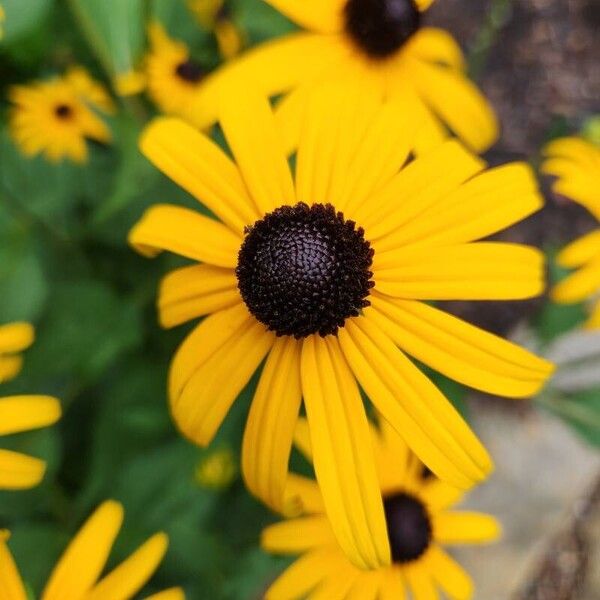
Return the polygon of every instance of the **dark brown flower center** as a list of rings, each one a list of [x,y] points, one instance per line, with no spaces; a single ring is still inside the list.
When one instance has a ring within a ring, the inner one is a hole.
[[[205,73],[202,67],[196,62],[191,59],[189,59],[177,65],[175,71],[177,76],[185,81],[189,83],[198,83],[204,78]]]
[[[348,0],[345,9],[346,32],[358,47],[370,57],[376,59],[386,58],[397,52],[401,47],[419,28],[421,17],[414,0]]]
[[[362,308],[369,305],[367,298],[373,285],[371,268],[373,251],[364,237],[364,231],[335,210],[332,205],[298,203],[294,206],[283,206],[270,213],[247,229],[246,236],[240,250],[236,272],[240,293],[250,312],[262,323],[279,336],[286,335],[302,338],[312,334],[324,336],[336,333],[349,317],[359,315]]]
[[[406,563],[416,560],[424,554],[432,540],[432,529],[430,517],[424,504],[418,498],[406,493],[399,493],[384,499],[384,507],[389,540],[393,561],[399,563]]]
[[[58,104],[54,110],[56,116],[60,119],[67,120],[73,115],[73,111],[72,107],[66,104]]]

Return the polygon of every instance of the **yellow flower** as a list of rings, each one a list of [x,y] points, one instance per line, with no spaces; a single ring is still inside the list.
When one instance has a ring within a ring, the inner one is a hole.
[[[205,71],[198,63],[191,58],[188,47],[182,42],[171,39],[160,24],[155,22],[149,26],[149,35],[152,49],[146,59],[147,85],[149,95],[162,112],[182,117],[186,120],[190,118],[193,102],[205,76]]]
[[[237,471],[235,459],[233,453],[230,448],[224,448],[213,452],[201,460],[196,469],[195,477],[200,486],[211,489],[220,490],[229,487],[235,478]]]
[[[408,598],[407,589],[416,600],[435,600],[441,591],[451,600],[469,600],[473,594],[473,582],[461,566],[441,548],[445,545],[488,543],[499,537],[500,527],[494,518],[485,514],[449,510],[463,497],[461,492],[437,479],[427,476],[421,464],[397,434],[382,419],[380,432],[373,427],[372,438],[381,492],[384,500],[387,531],[393,563],[389,566],[369,571],[359,569],[346,558],[336,540],[331,524],[324,513],[323,502],[317,485],[313,480],[290,474],[306,507],[303,517],[281,522],[266,528],[262,535],[262,546],[268,551],[279,554],[302,555],[278,578],[265,595],[266,600],[294,600],[308,596],[312,599],[399,599]],[[299,422],[299,446],[311,461],[309,433],[305,423]]]
[[[103,94],[99,85],[95,83],[82,70],[74,70],[65,77],[23,85],[18,85],[10,87],[9,98],[13,105],[11,110],[9,127],[11,135],[25,156],[32,156],[42,153],[52,162],[56,162],[66,157],[78,163],[84,163],[87,159],[86,137],[106,144],[111,138],[110,132],[102,120],[94,113],[89,104],[95,105],[99,108],[106,108],[109,98]]]
[[[41,428],[54,424],[61,417],[60,403],[54,398],[43,396],[13,396],[0,399],[0,436]],[[0,448],[0,488],[13,490],[30,488],[38,484],[43,478],[45,471],[45,464],[42,460]],[[26,323],[14,323],[0,326],[0,383],[8,380],[17,375],[22,366],[22,359],[19,354],[33,343],[34,335],[33,327]]]
[[[136,95],[142,92],[146,86],[146,74],[142,72],[133,70],[116,75],[114,82],[114,87],[117,94],[124,97]]]
[[[188,0],[188,6],[190,10],[196,17],[201,26],[215,34],[221,55],[225,60],[230,59],[237,55],[241,51],[243,44],[243,38],[241,33],[231,18],[225,0]]]
[[[580,138],[563,138],[552,142],[546,147],[545,152],[548,158],[542,166],[543,172],[559,177],[552,186],[554,191],[571,199],[585,207],[595,218],[600,220],[600,149]],[[554,287],[551,298],[560,303],[572,303],[579,302],[597,294],[600,290],[600,228],[571,243],[556,258],[561,266],[578,270]],[[600,328],[600,302],[597,302],[587,325],[590,328]]]
[[[425,111],[427,118],[417,140],[417,151],[423,151],[440,143],[450,129],[464,142],[477,152],[487,149],[498,137],[498,126],[494,112],[473,83],[466,78],[464,60],[461,50],[451,36],[443,30],[421,26],[421,14],[431,4],[431,0],[382,0],[375,2],[368,0],[265,0],[307,31],[292,34],[265,44],[250,52],[209,78],[197,98],[193,122],[202,129],[216,118],[220,86],[229,79],[243,76],[270,96],[289,92],[282,105],[282,117],[297,124],[291,133],[292,142],[296,140],[308,90],[314,86],[333,79],[352,81],[359,87],[375,90],[382,98],[398,98],[404,102],[404,110],[414,114]]]
[[[464,489],[485,478],[493,467],[487,452],[451,404],[403,352],[459,381],[484,391],[512,397],[535,395],[552,371],[552,365],[520,348],[421,301],[443,299],[490,300],[533,297],[544,289],[544,260],[539,250],[514,243],[476,242],[537,211],[543,205],[535,178],[526,164],[517,163],[485,171],[485,164],[453,140],[410,162],[411,141],[419,124],[397,99],[382,106],[374,95],[352,98],[345,87],[324,86],[310,99],[298,149],[294,180],[284,150],[285,128],[277,122],[267,101],[253,96],[248,87],[228,91],[221,100],[220,124],[236,164],[209,138],[178,119],[161,118],[149,126],[141,140],[141,151],[164,173],[204,204],[221,222],[189,209],[165,204],[152,207],[130,233],[130,244],[149,258],[167,250],[201,263],[173,271],[162,283],[158,301],[162,326],[169,327],[208,314],[177,350],[170,373],[169,394],[172,414],[181,431],[198,445],[209,444],[234,400],[266,357],[247,422],[242,451],[242,472],[250,490],[275,509],[284,510],[288,457],[302,396],[314,437],[316,472],[334,528],[346,533],[346,550],[356,563],[368,566],[389,562],[383,510],[379,501],[367,421],[357,382],[425,464],[440,477]]]
[[[92,78],[84,68],[79,66],[73,66],[65,73],[65,81],[69,83],[80,97],[82,99],[90,104],[97,109],[107,114],[113,114],[117,111],[114,102],[104,87]]]
[[[122,505],[114,501],[107,501],[96,510],[82,527],[70,543],[52,572],[41,596],[41,600],[129,600],[145,585],[159,565],[167,551],[168,539],[165,533],[155,534],[122,563],[100,580],[112,547],[121,527],[124,517]],[[6,544],[7,538],[0,536],[0,598],[8,600],[27,600],[28,596],[11,553]],[[185,596],[181,588],[173,588],[149,597],[145,600],[184,600]]]

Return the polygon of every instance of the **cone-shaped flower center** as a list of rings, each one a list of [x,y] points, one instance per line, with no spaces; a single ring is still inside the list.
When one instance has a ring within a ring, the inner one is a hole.
[[[387,527],[393,562],[407,563],[418,559],[428,548],[432,539],[432,526],[427,510],[423,503],[414,496],[404,493],[399,493],[384,499],[384,507]]]
[[[346,31],[351,38],[369,57],[377,59],[387,58],[393,54],[418,30],[420,22],[420,13],[414,0],[348,0],[345,9]]]
[[[189,59],[181,63],[175,68],[176,75],[185,81],[191,83],[197,83],[204,77],[204,71],[198,63],[190,59]]]
[[[250,312],[278,336],[289,335],[300,338],[313,334],[324,336],[336,333],[348,317],[358,315],[361,309],[370,304],[366,299],[373,284],[370,268],[373,255],[369,242],[364,239],[364,232],[330,205],[316,204],[310,207],[302,202],[292,206],[283,206],[270,213],[247,229],[246,236],[240,250],[236,272],[240,293]]]
[[[58,104],[54,110],[56,116],[60,119],[65,120],[71,117],[73,113],[73,109],[69,105],[65,104]]]

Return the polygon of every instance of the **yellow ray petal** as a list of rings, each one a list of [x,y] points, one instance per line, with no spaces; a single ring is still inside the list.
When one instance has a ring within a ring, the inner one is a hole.
[[[596,329],[600,328],[600,301],[594,306],[591,316],[585,324],[586,329]]]
[[[324,546],[336,546],[336,540],[328,520],[325,516],[321,515],[288,520],[274,524],[264,529],[261,535],[261,545],[266,551],[278,554],[300,554]]]
[[[381,586],[379,600],[405,600],[406,596],[405,590],[399,569],[392,568],[384,570]]]
[[[350,319],[339,333],[340,344],[351,367],[362,387],[382,415],[406,441],[413,451],[438,477],[464,489],[485,478],[492,468],[491,460],[485,449],[447,399],[403,354],[387,336],[369,318]]]
[[[415,0],[415,3],[420,11],[423,12],[427,10],[433,3],[436,0]]]
[[[443,512],[435,515],[433,522],[434,539],[442,544],[488,543],[498,539],[501,534],[501,527],[497,520],[492,516],[485,514],[470,512]]]
[[[332,33],[341,32],[344,26],[343,13],[346,0],[269,0],[265,1],[298,25],[306,29],[321,33]]]
[[[464,384],[486,392],[509,397],[528,397],[536,394],[555,369],[551,363],[512,343],[469,324],[445,312],[420,302],[392,299],[374,293],[371,298],[372,306],[365,313],[405,351],[434,369]]]
[[[0,435],[5,435],[30,430],[36,429],[54,424],[61,417],[61,409],[59,401],[55,398],[44,396],[12,396],[14,397],[0,398]]]
[[[173,271],[164,277],[161,283],[158,298],[158,306],[161,325],[166,328],[170,328],[195,318],[225,309],[241,302],[234,271],[230,269],[225,269],[211,265],[201,264],[181,268]]]
[[[122,563],[101,580],[85,598],[89,600],[127,600],[139,591],[150,578],[162,560],[167,549],[168,539],[164,533],[158,533],[151,538]]]
[[[346,560],[341,559],[341,552],[337,564],[330,568],[328,576],[312,593],[308,595],[307,600],[346,600],[351,587],[362,576],[364,572],[357,569]]]
[[[34,340],[34,327],[28,323],[20,322],[16,322],[0,326],[0,354],[9,354],[21,352],[31,346]]]
[[[424,482],[419,492],[421,499],[430,507],[431,511],[435,513],[448,508],[456,504],[461,501],[464,495],[464,491],[448,484],[436,478],[432,478]]]
[[[260,214],[267,213],[284,204],[291,205],[295,204],[295,192],[291,173],[288,165],[283,136],[277,128],[275,118],[267,99],[259,96],[245,79],[224,87],[221,98],[220,121],[227,141],[235,157],[245,183]]]
[[[225,223],[241,236],[244,231],[244,227],[256,221],[260,216],[249,197],[238,169],[220,148],[210,139],[180,119],[163,117],[155,120],[145,129],[140,141],[140,148],[143,154],[162,172],[205,205]]]
[[[290,473],[288,476],[286,487],[286,497],[295,502],[299,500],[300,508],[300,512],[304,514],[321,514],[325,512],[325,508],[323,503],[323,499],[319,487],[315,481],[309,478]]]
[[[45,465],[44,461],[18,453],[0,448],[0,489],[11,490],[19,490],[33,487],[40,483],[43,478],[45,471]]]
[[[249,412],[243,440],[242,453],[242,472],[248,489],[275,511],[285,512],[285,487],[295,427],[301,402],[300,365],[300,342],[290,337],[276,338],[265,365]]]
[[[591,143],[581,138],[575,137],[566,137],[554,140],[545,146],[543,154],[550,157],[559,157],[570,160],[574,163],[584,165],[592,170],[600,166],[600,150]]]
[[[499,125],[493,109],[475,85],[461,73],[457,73],[442,66],[422,62],[412,70],[415,83],[428,104],[457,135],[463,141],[472,149],[477,152],[483,151],[490,147],[497,139],[499,134]]]
[[[106,563],[111,549],[123,521],[123,508],[118,502],[108,501],[102,504],[90,517],[72,540],[60,559],[53,571],[42,595],[41,600],[64,600],[68,598],[82,598],[91,590],[101,573]]]
[[[390,251],[375,255],[373,267],[376,289],[385,294],[399,298],[433,300],[501,300],[530,298],[541,294],[545,286],[545,257],[538,249],[522,245],[494,242],[473,243],[450,247]]]
[[[557,262],[562,266],[568,268],[573,268],[581,266],[594,259],[600,258],[600,229],[591,232],[581,237],[564,248],[557,257]]]
[[[446,31],[442,29],[430,27],[423,27],[408,42],[406,48],[406,52],[417,57],[422,60],[428,61],[434,63],[443,64],[460,71],[464,71],[466,67],[464,56],[460,47],[452,36]]]
[[[155,594],[153,594],[144,600],[185,600],[185,595],[184,591],[180,588],[171,588]]]
[[[390,563],[390,553],[382,502],[379,489],[371,442],[369,426],[360,395],[352,374],[342,355],[335,339],[310,336],[303,343],[301,370],[303,395],[311,434],[311,443],[314,455],[314,467],[331,524],[340,544],[352,562],[364,568],[373,568]]]
[[[474,594],[474,584],[470,577],[462,567],[452,558],[445,552],[436,546],[432,546],[427,554],[432,576],[440,587],[448,596],[452,600],[470,600]]]
[[[23,583],[11,553],[6,544],[6,540],[2,535],[0,530],[0,598],[3,600],[27,600],[27,594]]]
[[[379,590],[385,570],[370,571],[361,572],[344,598],[346,600],[376,600],[380,599]]]
[[[297,422],[294,438],[294,445],[308,461],[312,463],[313,458],[308,421],[304,418],[300,418]]]
[[[11,380],[21,371],[23,363],[23,359],[20,355],[14,356],[4,356],[0,355],[0,383]]]
[[[434,584],[430,573],[423,567],[421,563],[416,563],[403,570],[403,574],[406,579],[412,595],[411,596],[412,600],[439,600],[439,596]]]
[[[220,223],[189,209],[172,205],[155,205],[146,211],[142,218],[130,231],[128,241],[140,254],[153,258],[165,250],[195,260],[226,268],[235,268],[242,239]]]
[[[290,92],[279,101],[274,112],[277,125],[277,129],[281,132],[285,151],[288,156],[292,154],[298,147],[299,142],[303,125],[306,118],[306,111],[311,93],[311,85],[301,85]]]
[[[551,296],[554,301],[561,303],[570,303],[582,301],[600,289],[600,256],[595,259],[556,285],[551,291]]]
[[[232,404],[256,370],[273,343],[274,335],[266,331],[264,327],[248,314],[245,306],[240,305],[208,316],[186,339],[177,351],[172,364],[169,384],[170,407],[174,420],[183,434],[196,444],[203,446],[209,444]]]

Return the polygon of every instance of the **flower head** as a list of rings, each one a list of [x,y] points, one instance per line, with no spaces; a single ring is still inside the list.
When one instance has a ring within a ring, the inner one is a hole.
[[[60,417],[61,413],[60,403],[55,398],[44,396],[13,396],[0,399],[0,436],[13,434],[53,425]],[[0,448],[0,489],[18,490],[33,487],[41,481],[45,472],[45,464],[42,460]],[[33,327],[27,323],[14,323],[0,326],[0,383],[15,377],[21,369],[23,363],[20,354],[33,343],[34,335]]]
[[[473,595],[473,584],[466,572],[441,546],[492,542],[499,536],[500,528],[494,517],[479,513],[451,510],[463,495],[460,491],[431,476],[395,431],[383,420],[380,429],[372,427],[372,440],[377,467],[379,483],[384,505],[386,525],[392,560],[391,565],[372,570],[361,570],[349,561],[338,544],[332,527],[324,511],[322,497],[315,481],[296,475],[290,475],[305,508],[302,516],[267,527],[262,534],[262,546],[268,551],[278,554],[301,555],[274,583],[266,594],[267,600],[294,600],[309,594],[311,598],[405,598],[409,589],[414,598],[437,598],[440,590],[454,600],[468,600]],[[300,420],[297,432],[298,445],[310,460],[312,456],[310,438],[306,423]]]
[[[122,524],[124,516],[123,507],[115,501],[106,501],[89,518],[70,543],[53,570],[41,596],[42,600],[105,600],[109,598],[130,599],[145,585],[160,564],[167,550],[168,538],[164,533],[155,534],[122,563],[101,578],[111,550]],[[0,538],[0,597],[18,600],[25,600],[28,596],[16,565],[7,545],[7,535]],[[181,588],[173,588],[146,598],[146,600],[184,600],[185,596]]]
[[[250,490],[278,511],[295,506],[294,495],[285,488],[293,433],[302,399],[313,435],[316,472],[330,519],[345,550],[356,564],[369,567],[390,562],[383,507],[380,500],[369,439],[370,433],[358,385],[425,464],[442,479],[464,488],[485,478],[493,467],[489,455],[451,404],[404,352],[462,383],[489,392],[516,398],[536,394],[553,369],[549,363],[516,346],[449,315],[423,301],[442,299],[490,300],[532,297],[544,289],[543,255],[537,250],[523,245],[478,241],[537,211],[542,203],[531,169],[520,163],[485,171],[485,164],[453,140],[412,161],[410,157],[419,123],[397,98],[381,106],[378,97],[366,94],[359,103],[345,86],[323,86],[309,101],[292,175],[284,148],[291,123],[277,121],[267,101],[235,87],[222,97],[220,123],[235,161],[207,137],[179,119],[157,119],[142,135],[141,150],[155,165],[205,205],[216,219],[182,207],[159,205],[150,209],[130,232],[130,243],[147,257],[168,250],[197,262],[166,275],[158,299],[161,323],[167,328],[208,314],[177,350],[170,372],[169,396],[172,415],[184,435],[202,446],[210,443],[233,402],[265,360],[248,418],[242,450],[242,472]]]
[[[96,108],[109,112],[113,108],[110,99],[103,89],[80,68],[71,70],[65,77],[23,85],[12,86],[9,95],[12,106],[9,126],[12,137],[25,155],[32,156],[42,153],[51,161],[56,162],[66,157],[78,163],[86,162],[88,153],[86,143],[86,138],[106,143],[112,139],[109,130],[92,108]]]
[[[397,98],[404,102],[404,108],[418,118],[425,114],[425,121],[415,141],[417,152],[434,148],[451,131],[472,149],[479,152],[488,148],[498,137],[498,124],[492,109],[473,83],[466,76],[464,59],[460,49],[448,32],[422,25],[422,14],[432,2],[428,0],[264,0],[307,31],[291,34],[259,46],[207,79],[196,99],[193,120],[200,128],[216,120],[219,100],[219,88],[229,80],[244,77],[269,96],[287,94],[282,103],[282,116],[298,124],[301,120],[307,94],[313,88],[334,79],[376,92],[381,100]],[[297,127],[290,132],[292,142],[296,142],[299,131]]]
[[[197,19],[201,26],[210,31],[214,32],[219,48],[222,57],[227,60],[232,58],[238,54],[242,48],[243,44],[243,37],[241,32],[232,19],[230,12],[225,0],[188,0],[188,6]]]
[[[548,158],[541,168],[544,172],[558,177],[553,186],[553,190],[577,202],[590,211],[600,221],[600,149],[590,143],[578,138],[563,138],[550,143],[544,151]],[[552,291],[552,298],[559,303],[570,303],[579,302],[594,296],[600,291],[600,228],[575,241],[562,250],[557,259],[562,267],[579,269],[557,285]],[[600,328],[600,302],[597,302],[587,325],[591,328]]]

